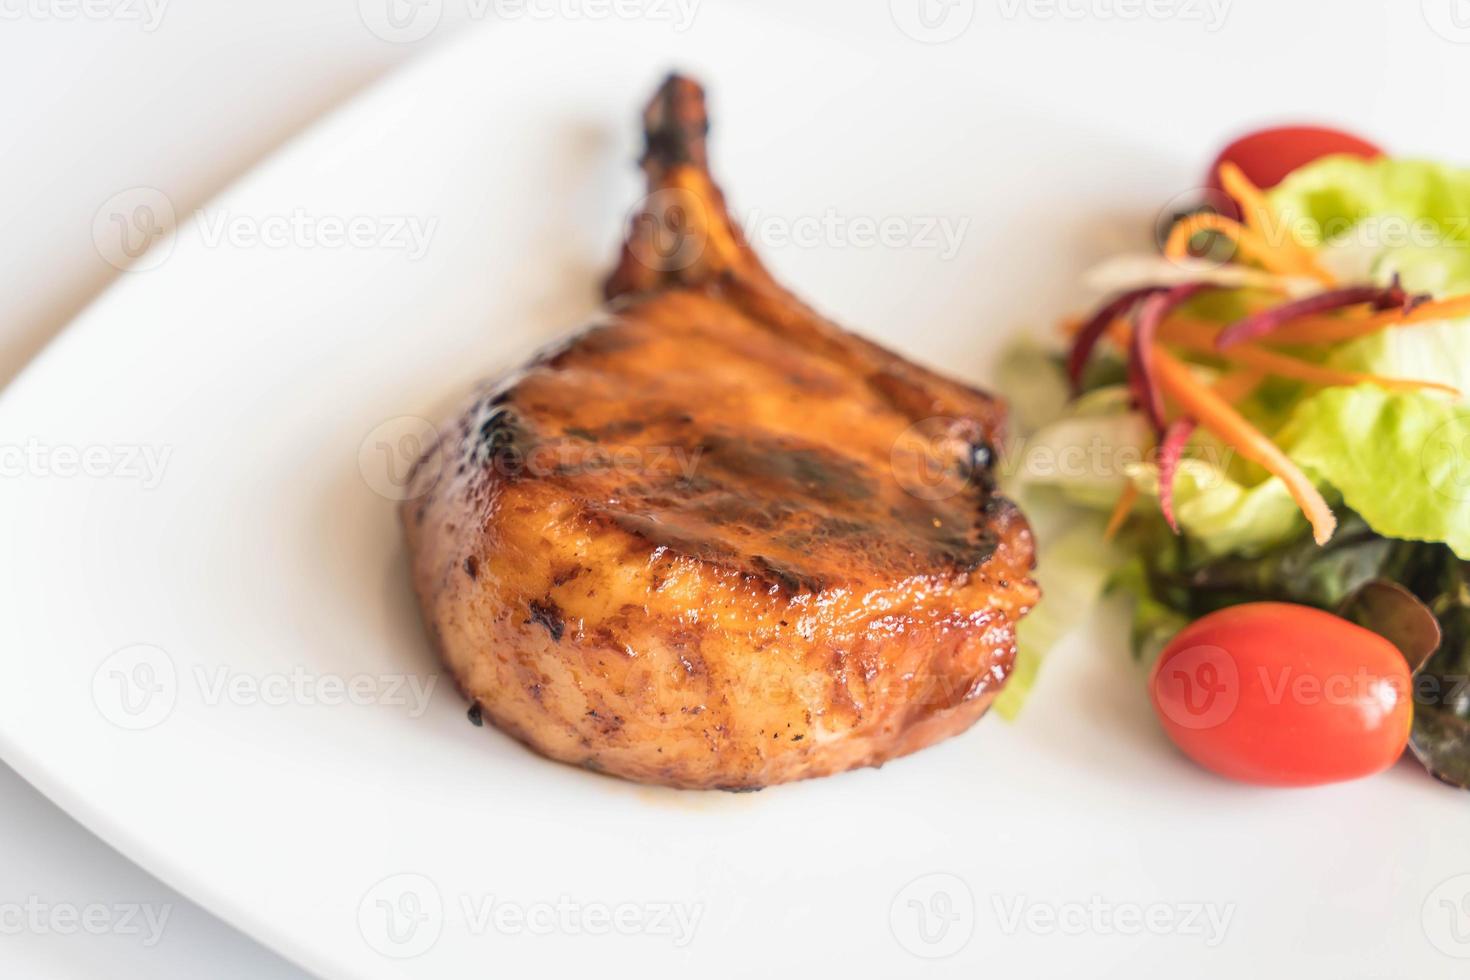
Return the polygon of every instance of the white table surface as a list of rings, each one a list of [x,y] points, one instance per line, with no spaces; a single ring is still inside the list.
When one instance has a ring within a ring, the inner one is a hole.
[[[0,223],[8,234],[0,255],[0,386],[9,380],[66,322],[118,274],[93,246],[92,223],[100,205],[114,194],[141,185],[159,188],[181,208],[199,205],[303,127],[389,70],[466,26],[489,0],[391,0],[438,16],[436,29],[418,40],[386,40],[382,9],[390,0],[0,0]],[[0,977],[300,978],[301,972],[161,884],[84,830],[0,764]],[[1387,83],[1396,72],[1438,70],[1470,56],[1470,17],[1453,18],[1455,0],[1365,0],[1316,8],[1323,17],[1390,18],[1395,36],[1410,46],[1394,66],[1377,66]],[[974,0],[747,0],[783,17],[838,32],[894,27],[886,11],[852,16],[860,5],[894,6],[894,19],[923,34],[962,26]],[[139,928],[94,935],[66,923],[70,911],[82,917],[89,906],[138,910]],[[1431,91],[1403,108],[1404,134],[1445,116],[1452,92]],[[159,942],[149,943],[147,915],[166,916]],[[912,15],[921,3],[938,17],[927,27]],[[1232,0],[1202,0],[1206,9],[1230,8]],[[426,22],[420,17],[403,30],[412,36]],[[1220,43],[1241,44],[1241,34],[1231,31]]]

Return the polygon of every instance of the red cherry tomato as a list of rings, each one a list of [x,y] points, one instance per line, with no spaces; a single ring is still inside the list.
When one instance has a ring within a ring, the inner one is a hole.
[[[1322,127],[1297,126],[1266,129],[1247,134],[1226,146],[1211,166],[1208,177],[1208,187],[1219,190],[1218,167],[1222,161],[1233,161],[1255,185],[1264,189],[1275,186],[1294,170],[1324,156],[1339,154],[1348,154],[1370,159],[1383,155],[1377,146],[1349,133]]]
[[[1397,761],[1407,743],[1412,715],[1410,672],[1404,656],[1387,639],[1334,615],[1308,607],[1279,603],[1257,603],[1228,608],[1197,620],[1172,640],[1153,668],[1149,683],[1152,702],[1167,734],[1185,754],[1209,770],[1240,781],[1277,786],[1308,786],[1358,778],[1382,771]]]
[[[1293,171],[1324,156],[1336,154],[1348,154],[1369,159],[1384,155],[1377,146],[1351,134],[1324,127],[1296,126],[1266,129],[1249,133],[1226,146],[1210,166],[1205,183],[1208,201],[1224,214],[1239,219],[1235,203],[1224,193],[1218,174],[1220,164],[1227,160],[1236,164],[1253,184],[1262,189],[1274,187]]]

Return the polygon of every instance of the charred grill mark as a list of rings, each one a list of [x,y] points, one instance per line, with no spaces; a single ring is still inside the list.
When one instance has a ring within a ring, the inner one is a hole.
[[[789,440],[741,437],[712,433],[699,440],[700,460],[718,474],[734,478],[733,482],[769,493],[774,497],[816,498],[820,500],[862,501],[875,497],[876,487],[860,465],[838,453],[821,446],[795,446]]]
[[[654,548],[667,548],[692,557],[708,560],[727,561],[737,558],[737,553],[724,543],[713,540],[707,533],[702,533],[690,526],[636,514],[595,511],[594,516],[603,519]]]
[[[752,563],[760,573],[770,578],[786,595],[791,596],[807,593],[817,593],[823,591],[825,587],[823,580],[812,575],[804,575],[775,560],[763,555],[757,555],[752,558]]]
[[[499,406],[489,410],[480,421],[476,429],[476,439],[473,447],[472,458],[482,465],[489,462],[504,460],[512,451],[522,447],[525,439],[517,417],[512,410],[504,406]]]
[[[529,604],[530,617],[527,622],[533,622],[545,628],[553,641],[559,643],[565,633],[565,624],[562,611],[557,604],[548,597],[541,600],[531,600]]]
[[[600,428],[597,433],[600,438],[607,439],[614,439],[641,434],[647,428],[647,423],[643,420],[635,418],[629,418],[610,423]]]
[[[596,325],[584,331],[570,342],[546,353],[538,363],[547,367],[557,369],[567,367],[574,361],[584,358],[592,359],[634,349],[640,345],[641,341],[633,330],[615,320],[610,323]]]

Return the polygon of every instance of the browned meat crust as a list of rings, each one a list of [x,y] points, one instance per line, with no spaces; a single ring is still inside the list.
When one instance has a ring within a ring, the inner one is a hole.
[[[549,757],[635,780],[681,787],[747,789],[881,763],[962,731],[986,711],[1014,658],[1014,625],[1036,600],[1031,533],[1015,506],[994,492],[990,468],[1004,419],[996,399],[919,367],[824,320],[772,281],[731,220],[708,172],[703,92],[678,76],[666,83],[645,114],[651,196],[634,220],[621,261],[606,285],[611,307],[601,321],[476,398],[417,467],[417,497],[402,505],[416,586],[430,631],[464,692],[492,723]]]

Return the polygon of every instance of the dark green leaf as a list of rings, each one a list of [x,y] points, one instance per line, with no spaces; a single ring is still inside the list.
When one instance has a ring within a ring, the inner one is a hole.
[[[1386,638],[1403,653],[1411,671],[1418,670],[1440,646],[1442,635],[1440,625],[1430,608],[1402,585],[1385,579],[1375,579],[1364,584],[1344,601],[1338,612],[1342,617]]]
[[[1443,641],[1438,650],[1414,674],[1415,711],[1410,744],[1416,756],[1436,778],[1463,789],[1470,789],[1470,589],[1467,585],[1467,563],[1448,558],[1437,581],[1440,592],[1429,600],[1443,631]]]

